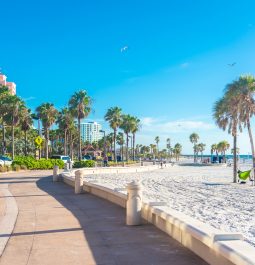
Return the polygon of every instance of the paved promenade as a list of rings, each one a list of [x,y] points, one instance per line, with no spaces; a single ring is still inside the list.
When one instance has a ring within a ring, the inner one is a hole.
[[[52,172],[42,171],[35,172],[0,174],[0,186],[9,184],[8,188],[16,200],[18,208],[18,215],[14,230],[0,259],[0,265],[63,265],[67,264],[84,265],[98,264],[103,265],[136,265],[164,265],[168,264],[181,265],[202,265],[207,264],[198,257],[152,225],[146,225],[134,227],[125,226],[125,211],[120,207],[89,194],[75,195],[72,188],[62,183],[52,183],[52,177],[47,176]],[[4,208],[0,205],[0,215],[4,213]],[[0,193],[0,204],[5,196]]]

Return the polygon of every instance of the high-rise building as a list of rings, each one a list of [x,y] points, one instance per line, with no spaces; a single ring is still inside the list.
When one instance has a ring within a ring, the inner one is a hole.
[[[103,134],[99,131],[102,129],[102,125],[96,122],[88,122],[84,123],[81,123],[81,137],[83,142],[87,142],[87,141],[91,143],[93,142],[97,142],[99,140],[103,138]]]
[[[7,78],[4,74],[0,73],[0,85],[8,87],[9,90],[11,95],[15,95],[16,93],[16,84],[13,82],[9,82],[5,81],[7,80]]]

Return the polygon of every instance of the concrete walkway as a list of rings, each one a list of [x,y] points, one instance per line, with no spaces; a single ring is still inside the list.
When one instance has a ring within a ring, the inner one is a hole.
[[[32,172],[0,175],[0,185],[9,184],[9,189],[17,201],[19,213],[14,230],[0,260],[0,265],[58,265],[73,264],[78,265],[82,264],[121,265],[131,264],[146,265],[164,265],[168,264],[181,265],[202,265],[207,264],[198,257],[152,225],[146,225],[134,227],[125,226],[125,212],[122,208],[89,194],[75,195],[72,188],[62,183],[52,183],[52,177],[47,176],[51,173],[44,171]]]

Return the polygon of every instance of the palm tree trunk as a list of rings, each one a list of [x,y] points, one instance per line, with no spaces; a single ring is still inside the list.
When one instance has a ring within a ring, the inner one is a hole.
[[[2,123],[2,127],[3,139],[2,150],[2,154],[5,155],[6,150],[6,146],[5,131],[5,126],[3,121]]]
[[[114,161],[117,162],[116,149],[116,135],[117,131],[118,130],[114,129]]]
[[[135,161],[135,133],[133,133],[133,161]]]
[[[49,135],[48,128],[45,128],[45,137],[46,135],[45,140],[45,158],[48,159],[48,150],[49,152],[48,147]]]
[[[254,145],[252,133],[251,129],[250,120],[248,117],[247,122],[247,127],[249,135],[251,147],[252,156],[253,164],[253,177],[255,177],[255,154]],[[255,180],[254,183],[255,185]]]
[[[233,138],[233,145],[234,149],[233,156],[234,154],[233,164],[234,162],[233,167],[233,182],[236,183],[237,181],[237,158],[236,154],[237,144],[237,138],[236,134]]]
[[[127,132],[126,137],[126,161],[130,160],[129,159],[129,136]]]
[[[24,151],[26,157],[27,155],[27,130],[25,130],[24,134],[25,132],[25,153]]]
[[[81,161],[81,130],[80,129],[81,125],[81,121],[79,117],[78,119],[78,126],[79,136],[79,140],[78,155],[78,160]]]
[[[14,125],[12,125],[12,159],[13,161],[15,156],[14,143]]]
[[[67,155],[67,129],[65,129],[64,132],[64,155]]]
[[[193,146],[194,152],[194,164],[196,162],[196,158],[195,145]]]

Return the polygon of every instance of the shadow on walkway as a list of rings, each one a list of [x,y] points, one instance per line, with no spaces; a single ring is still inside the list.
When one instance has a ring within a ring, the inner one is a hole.
[[[94,196],[90,194],[75,195],[73,188],[63,183],[52,183],[52,177],[43,177],[35,183],[39,188],[53,197],[79,221],[80,228],[76,228],[72,227],[67,229],[83,230],[84,236],[93,255],[94,260],[96,264],[102,264],[109,265],[113,264],[118,265],[133,264],[146,265],[153,264],[158,265],[162,264],[201,265],[208,264],[173,239],[150,224],[130,227],[125,225],[125,210],[122,208],[107,201]],[[56,230],[38,231],[35,233],[55,233],[60,231]]]

